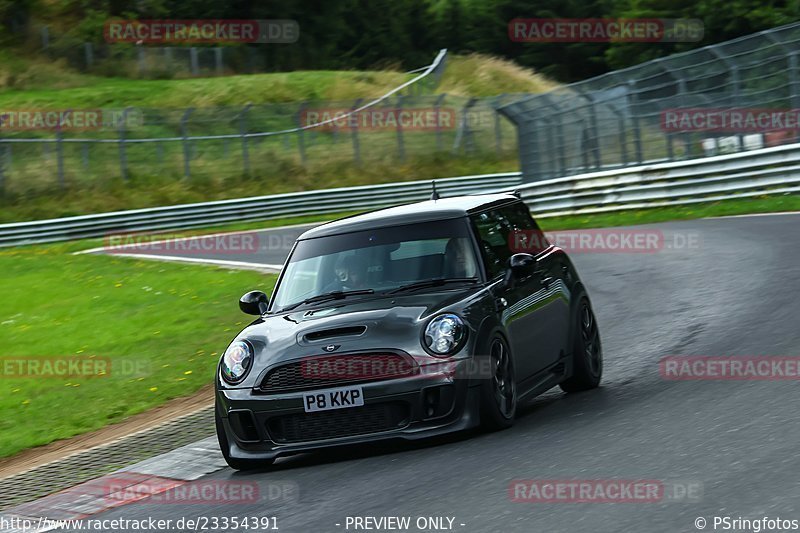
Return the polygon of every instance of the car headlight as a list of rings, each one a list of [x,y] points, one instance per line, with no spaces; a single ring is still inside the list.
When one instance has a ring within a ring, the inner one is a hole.
[[[253,349],[249,342],[243,341],[235,341],[228,347],[223,355],[221,362],[221,374],[224,380],[230,384],[236,384],[242,381],[252,366],[253,356]]]
[[[466,327],[462,320],[458,315],[448,313],[436,316],[427,324],[424,334],[423,340],[426,349],[434,355],[445,356],[455,353],[462,345],[466,337]]]

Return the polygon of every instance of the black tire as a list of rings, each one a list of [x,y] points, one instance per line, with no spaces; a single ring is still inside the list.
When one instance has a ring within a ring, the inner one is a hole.
[[[576,307],[572,333],[573,345],[572,355],[573,361],[573,371],[571,376],[560,384],[561,389],[566,392],[576,392],[588,390],[598,387],[602,379],[603,363],[601,339],[595,316],[587,295],[582,295]]]
[[[489,379],[483,380],[481,384],[481,427],[488,431],[495,431],[509,428],[514,424],[517,404],[517,390],[514,371],[513,358],[504,339],[499,336],[494,336],[489,344],[488,353],[492,361],[493,376]]]
[[[239,459],[230,457],[229,452],[230,448],[226,433],[225,433],[221,418],[215,408],[215,424],[217,437],[222,454],[227,464],[233,469],[241,471],[264,469],[270,467],[274,462],[274,460],[255,460]]]

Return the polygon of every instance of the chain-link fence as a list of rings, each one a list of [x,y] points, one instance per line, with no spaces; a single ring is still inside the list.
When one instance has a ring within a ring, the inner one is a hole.
[[[408,82],[376,100],[314,101],[277,104],[251,104],[235,107],[185,108],[72,109],[56,111],[0,111],[0,191],[14,195],[31,194],[69,188],[88,188],[115,180],[151,183],[181,180],[227,180],[247,176],[266,177],[286,184],[275,191],[289,191],[304,187],[303,183],[290,183],[283,178],[297,169],[309,170],[309,175],[324,168],[340,169],[344,173],[355,166],[390,167],[426,160],[460,159],[466,154],[485,154],[512,159],[516,156],[516,134],[512,124],[494,110],[505,102],[518,99],[518,94],[479,99],[440,94],[420,94],[420,84],[427,84],[426,91],[435,88],[445,64],[443,54],[413,82]]]
[[[653,61],[559,88],[544,94],[528,96],[500,107],[499,111],[518,125],[521,167],[526,180],[538,180],[650,162],[671,161],[759,148],[797,141],[800,130],[800,82],[798,68],[800,25],[796,23],[723,43]]]

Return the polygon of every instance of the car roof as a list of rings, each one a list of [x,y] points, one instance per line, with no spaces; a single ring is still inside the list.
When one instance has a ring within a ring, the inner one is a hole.
[[[499,194],[469,195],[443,198],[408,204],[378,210],[347,217],[320,225],[303,233],[297,240],[302,240],[371,229],[416,223],[459,218],[497,206],[520,202],[519,198],[511,194],[503,193]]]

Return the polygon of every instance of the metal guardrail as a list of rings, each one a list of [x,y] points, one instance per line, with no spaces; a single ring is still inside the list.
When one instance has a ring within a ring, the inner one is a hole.
[[[754,196],[800,192],[800,143],[748,152],[676,162],[663,163],[590,173],[536,182],[518,187],[523,198],[538,218],[566,215],[600,213],[642,208],[682,205]]]
[[[424,200],[430,197],[432,191],[431,180],[332,189],[163,207],[0,225],[0,247],[97,237],[122,232],[169,230],[210,226],[237,222],[365,210]],[[515,188],[521,181],[520,174],[515,172],[440,179],[436,179],[436,188],[441,194],[448,196],[483,193],[493,190]]]
[[[741,153],[582,174],[521,185],[521,174],[517,172],[458,177],[436,180],[437,189],[444,196],[474,194],[517,189],[537,218],[688,204],[762,195],[800,192],[800,143]],[[424,200],[431,195],[431,182],[426,180],[400,183],[352,187],[145,209],[0,225],[0,247],[95,237],[121,232],[171,230],[210,226],[234,222],[365,210]]]

